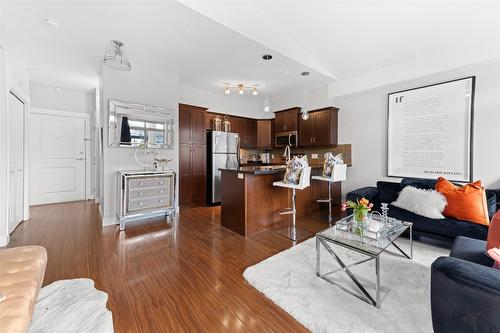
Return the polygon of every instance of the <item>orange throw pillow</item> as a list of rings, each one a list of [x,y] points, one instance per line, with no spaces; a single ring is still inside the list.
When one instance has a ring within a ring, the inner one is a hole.
[[[487,250],[490,250],[492,248],[500,248],[500,209],[492,218],[490,222],[489,227],[487,238]]]
[[[446,197],[447,203],[443,214],[446,216],[458,219],[472,222],[483,225],[489,225],[489,221],[485,190],[480,181],[473,182],[460,187],[455,185],[442,177],[439,177],[435,187],[435,189]]]

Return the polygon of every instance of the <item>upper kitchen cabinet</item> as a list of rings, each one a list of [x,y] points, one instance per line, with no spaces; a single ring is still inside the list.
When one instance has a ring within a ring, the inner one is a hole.
[[[304,120],[300,117],[299,124],[299,146],[329,146],[337,144],[338,132],[337,130],[338,126],[338,109],[333,107],[328,107],[322,109],[314,110],[309,112],[309,119]]]
[[[296,131],[298,130],[298,117],[301,107],[295,107],[288,109],[275,112],[275,132],[276,134],[285,132]]]
[[[205,144],[206,136],[205,132],[206,122],[205,117],[207,108],[183,104],[179,104],[179,143],[184,144]]]
[[[233,116],[230,120],[231,122],[231,132],[239,133],[240,139],[240,148],[256,148],[256,141],[257,121],[254,119]]]
[[[270,120],[257,120],[256,143],[256,148],[264,148],[269,149],[273,147],[273,120],[269,119]]]

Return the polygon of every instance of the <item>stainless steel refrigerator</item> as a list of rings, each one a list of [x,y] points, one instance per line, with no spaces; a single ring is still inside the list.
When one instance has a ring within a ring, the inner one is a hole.
[[[215,205],[220,203],[221,199],[221,172],[218,168],[224,168],[235,169],[239,167],[239,148],[240,140],[238,133],[232,133],[217,131],[211,131],[207,133],[207,203],[210,205]]]

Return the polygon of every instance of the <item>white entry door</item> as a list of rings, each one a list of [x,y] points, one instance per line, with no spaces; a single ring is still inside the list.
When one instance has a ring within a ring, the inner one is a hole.
[[[85,119],[77,117],[63,116],[48,114],[32,113],[30,117],[30,131],[29,135],[30,147],[30,205],[37,205],[81,200],[85,200],[85,144],[84,140],[85,126]]]
[[[23,219],[24,193],[24,110],[25,112],[24,103],[10,92],[8,105],[9,119],[9,226],[8,224],[10,234]]]

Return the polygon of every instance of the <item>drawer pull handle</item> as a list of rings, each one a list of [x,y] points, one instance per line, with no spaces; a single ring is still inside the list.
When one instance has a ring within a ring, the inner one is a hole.
[[[144,184],[145,183],[141,182],[140,181],[139,186],[143,186]]]
[[[139,206],[143,206],[143,202],[139,202]]]
[[[159,200],[159,203],[163,203],[163,200]]]
[[[142,196],[142,192],[138,192],[138,196]]]
[[[159,190],[159,192],[161,195],[164,191],[163,190]]]
[[[164,181],[160,181],[159,184],[162,185],[164,184]]]

